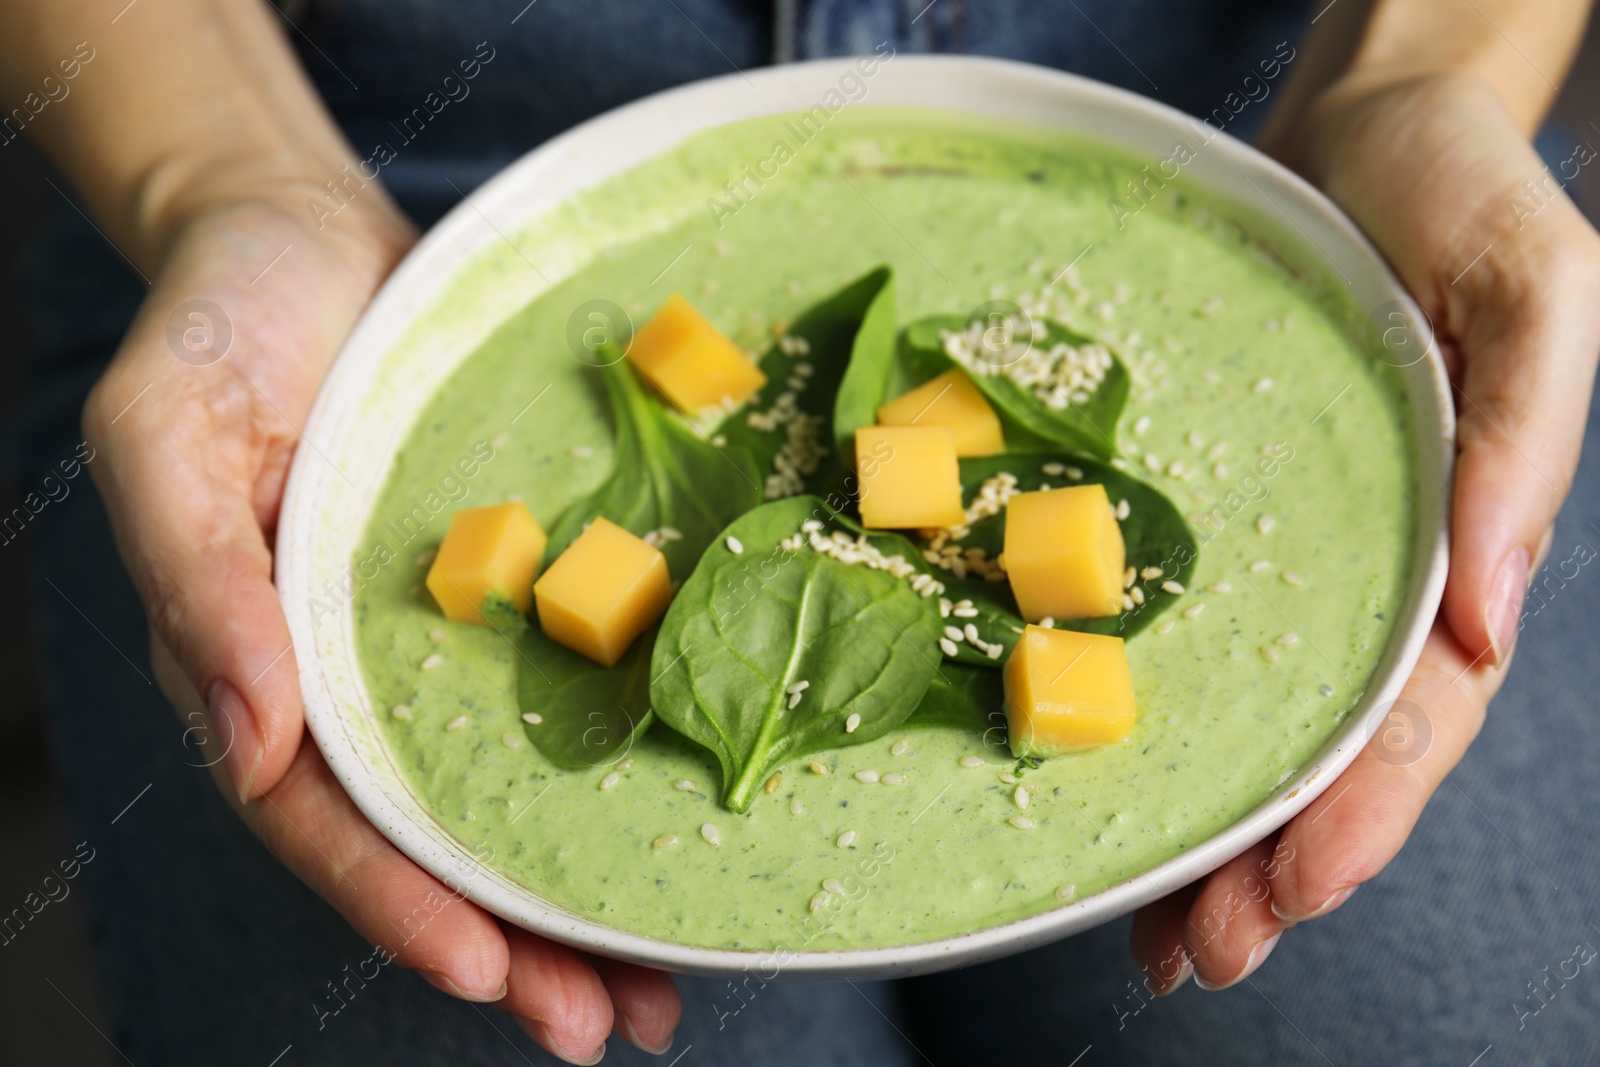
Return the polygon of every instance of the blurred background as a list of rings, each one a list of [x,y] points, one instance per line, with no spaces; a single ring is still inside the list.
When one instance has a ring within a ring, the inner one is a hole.
[[[0,546],[0,812],[0,916],[21,903],[72,849],[76,839],[59,806],[51,762],[61,754],[47,751],[41,723],[45,694],[36,670],[36,643],[25,579],[29,562],[29,533]],[[77,896],[70,895],[44,909],[27,927],[27,936],[0,945],[0,1064],[58,1064],[93,1067],[121,1062],[105,1036],[109,1032],[90,948],[90,935]],[[52,211],[72,210],[56,187],[61,183],[23,138],[0,148],[0,270],[0,351],[0,424],[4,423],[27,394],[20,367],[33,339],[29,316],[19,294],[20,255]],[[1549,164],[1568,158],[1580,142],[1600,153],[1600,33],[1592,23],[1586,41],[1538,145]],[[1582,186],[1588,170],[1567,190],[1594,223],[1600,226],[1600,182]],[[0,478],[0,516],[20,504],[17,489]]]

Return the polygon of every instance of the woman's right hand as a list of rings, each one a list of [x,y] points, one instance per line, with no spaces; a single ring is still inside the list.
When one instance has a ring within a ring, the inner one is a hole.
[[[319,227],[305,204],[322,191],[311,181],[253,188],[236,198],[212,189],[199,209],[181,213],[146,300],[84,410],[85,436],[96,452],[91,468],[110,513],[119,548],[148,612],[158,679],[187,725],[203,724],[214,776],[240,815],[277,858],[345,917],[361,936],[451,995],[498,1005],[549,1051],[574,1063],[594,1063],[613,1027],[642,1049],[665,1051],[682,1011],[672,979],[663,973],[586,956],[500,922],[411,862],[361,816],[305,731],[295,655],[272,579],[272,539],[289,462],[298,448],[317,449],[300,432],[330,360],[382,280],[415,238],[376,181],[359,190],[346,208]],[[215,305],[191,317],[195,299]]]

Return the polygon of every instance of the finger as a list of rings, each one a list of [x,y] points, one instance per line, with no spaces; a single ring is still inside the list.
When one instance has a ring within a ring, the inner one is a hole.
[[[1219,990],[1231,986],[1252,974],[1271,952],[1284,930],[1293,925],[1274,914],[1271,907],[1272,892],[1267,876],[1280,855],[1273,840],[1262,841],[1211,874],[1196,897],[1183,926],[1184,945],[1193,963],[1196,985],[1206,990]]]
[[[165,379],[136,405],[117,413],[138,390],[128,386],[126,373],[107,374],[84,413],[86,438],[102,457],[89,465],[109,508],[124,560],[146,606],[153,629],[208,705],[214,734],[227,746],[224,761],[236,793],[245,800],[271,789],[293,761],[300,745],[303,722],[294,652],[271,575],[271,558],[251,491],[266,454],[287,451],[293,442],[259,420],[259,402],[248,382],[220,367],[183,367],[184,372],[206,373],[203,396],[185,375]]]
[[[1188,886],[1139,910],[1134,917],[1130,938],[1130,947],[1136,963],[1145,975],[1144,985],[1157,996],[1167,996],[1183,985],[1193,973],[1192,961],[1184,944],[1184,924],[1200,888],[1197,884]]]
[[[578,952],[507,924],[503,929],[511,950],[507,995],[499,1007],[515,1016],[519,1025],[545,1050],[572,1064],[595,1064],[605,1055],[605,1041],[614,1026],[614,1011],[607,989],[589,961]]]
[[[1533,562],[1571,484],[1585,427],[1596,354],[1600,349],[1600,315],[1593,300],[1569,296],[1600,290],[1600,244],[1563,193],[1522,229],[1490,231],[1484,256],[1446,294],[1452,333],[1467,357],[1457,391],[1458,453],[1452,533],[1452,564],[1443,607],[1452,629],[1467,650],[1494,665],[1505,662],[1514,644]]]
[[[1429,798],[1460,759],[1482,725],[1487,704],[1505,673],[1500,669],[1469,665],[1471,658],[1441,621],[1435,624],[1420,660],[1389,717],[1349,768],[1283,830],[1282,839],[1295,858],[1271,873],[1273,908],[1285,920],[1299,921],[1323,915],[1337,907],[1359,885],[1377,874],[1399,852]]]
[[[242,808],[247,822],[273,854],[333,907],[370,943],[383,949],[403,966],[418,969],[434,986],[466,1000],[495,1001],[506,995],[509,955],[506,940],[493,918],[414,864],[377,831],[352,803],[308,737],[277,787]]]
[[[681,999],[670,975],[653,969],[597,957],[590,960],[609,994],[616,1016],[616,1027],[630,1043],[643,1050],[658,1055],[665,1053],[670,1047],[682,1013]]]

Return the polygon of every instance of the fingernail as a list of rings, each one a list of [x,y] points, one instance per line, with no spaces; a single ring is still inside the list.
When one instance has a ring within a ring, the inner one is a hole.
[[[1194,974],[1192,959],[1185,954],[1180,970],[1175,978],[1168,984],[1156,992],[1155,996],[1162,997],[1169,996],[1183,986]]]
[[[1530,556],[1526,546],[1519,545],[1510,552],[1502,563],[1496,577],[1486,609],[1486,625],[1491,641],[1494,665],[1499,666],[1506,662],[1516,641],[1530,573]]]
[[[255,720],[247,704],[229,682],[219,679],[211,687],[208,704],[213,729],[217,732],[216,742],[224,746],[223,761],[241,803],[250,801],[254,780],[262,760],[264,748]]]
[[[1281,932],[1258,943],[1253,947],[1241,972],[1234,978],[1214,984],[1206,981],[1197,974],[1193,980],[1198,987],[1208,991],[1218,991],[1231,987],[1253,974],[1271,952],[1282,935]]]
[[[584,1067],[591,1067],[602,1060],[606,1052],[606,1045],[603,1041],[598,1047],[586,1056],[568,1052],[561,1045],[555,1041],[547,1025],[541,1020],[518,1017],[515,1019],[525,1032],[548,1051],[570,1063]]]
[[[502,1000],[507,994],[509,986],[503,980],[496,991],[490,993],[468,991],[457,985],[452,979],[440,972],[422,968],[419,973],[432,985],[443,992],[462,1000],[481,1003],[490,1003]]]
[[[1338,907],[1352,895],[1357,887],[1351,886],[1335,893],[1304,915],[1294,915],[1288,914],[1281,910],[1276,899],[1272,904],[1272,911],[1279,918],[1289,922],[1299,922],[1308,921],[1322,916]]]
[[[642,1050],[654,1055],[661,1055],[667,1052],[672,1046],[675,1034],[669,1034],[663,1043],[658,1046],[651,1046],[642,1040],[632,1022],[627,1016],[621,1016],[621,1025],[624,1035],[629,1042]]]

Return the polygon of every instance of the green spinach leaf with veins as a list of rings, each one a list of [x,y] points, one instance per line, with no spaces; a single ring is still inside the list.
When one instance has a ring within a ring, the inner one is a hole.
[[[598,370],[606,386],[616,436],[612,469],[607,479],[585,498],[572,504],[553,527],[545,555],[546,567],[569,545],[596,516],[603,516],[639,536],[663,527],[673,528],[682,536],[659,544],[674,579],[683,579],[723,527],[761,501],[759,481],[752,458],[743,447],[716,447],[649,393],[629,363],[620,361]]]
[[[546,567],[580,534],[586,523],[601,515],[638,535],[669,526],[681,536],[659,544],[674,578],[685,577],[723,526],[759,503],[754,463],[743,449],[717,449],[652,396],[626,362],[598,369],[605,383],[616,434],[613,467],[607,479],[588,496],[570,506],[553,527],[545,557]],[[540,719],[523,727],[528,738],[551,762],[568,767],[593,766],[618,760],[650,722],[648,670],[656,629],[641,634],[617,664],[607,669],[553,641],[506,602],[489,619],[517,650],[518,712]]]
[[[763,480],[773,471],[773,463],[789,436],[783,425],[767,430],[750,425],[749,414],[771,412],[785,393],[792,393],[795,409],[812,421],[817,447],[825,452],[832,446],[833,454],[818,456],[813,470],[801,472],[805,491],[823,492],[838,485],[854,463],[851,451],[838,449],[831,427],[839,385],[861,349],[892,342],[895,330],[894,301],[891,270],[879,266],[804,312],[786,331],[786,340],[771,345],[758,362],[769,381],[758,396],[718,428],[730,447],[749,451]],[[805,339],[806,353],[787,354],[784,345],[794,351],[794,338]],[[796,374],[801,363],[809,367],[809,375]],[[793,388],[791,379],[804,388]]]
[[[1041,450],[1061,448],[1080,455],[1108,461],[1115,453],[1116,426],[1128,399],[1131,378],[1122,360],[1112,352],[1110,369],[1086,401],[1057,409],[1048,407],[1027,388],[998,373],[1021,356],[1015,348],[979,345],[964,368],[1000,416],[1008,448],[1025,447]],[[921,319],[906,326],[900,351],[904,390],[963,363],[946,353],[944,335],[964,332],[970,324],[961,316],[940,315]],[[1034,352],[1049,353],[1056,345],[1110,347],[1053,321],[1040,319],[1045,335],[1031,344]]]
[[[560,767],[581,768],[613,763],[623,758],[652,721],[648,691],[650,655],[655,629],[642,634],[614,667],[607,669],[553,641],[502,597],[490,596],[481,609],[490,624],[517,652],[517,694],[519,715],[535,715],[537,722],[524,721],[524,733],[544,756]]]
[[[679,592],[662,623],[652,662],[651,705],[667,725],[712,751],[722,767],[724,805],[737,812],[746,812],[769,774],[784,763],[822,749],[872,741],[898,726],[911,714],[938,671],[941,621],[936,598],[919,596],[905,579],[862,565],[841,562],[803,543],[796,551],[780,545],[812,518],[824,524],[823,536],[838,529],[853,537],[860,530],[818,497],[800,496],[765,504],[734,522],[709,550]],[[898,534],[874,534],[868,540],[883,553],[911,559],[915,549]],[[809,682],[791,708],[793,686]],[[727,536],[743,546],[739,554],[728,548]],[[859,715],[854,731],[845,725]]]

